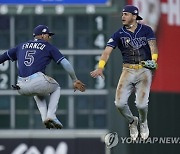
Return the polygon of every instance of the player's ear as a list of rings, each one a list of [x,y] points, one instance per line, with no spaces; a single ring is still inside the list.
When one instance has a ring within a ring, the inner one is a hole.
[[[137,15],[133,15],[133,19],[136,20],[137,19]]]
[[[135,21],[137,17],[138,16],[133,14],[132,17]]]

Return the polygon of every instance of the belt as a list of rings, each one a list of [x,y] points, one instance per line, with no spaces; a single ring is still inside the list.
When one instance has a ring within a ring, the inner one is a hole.
[[[123,64],[123,68],[124,67],[132,69],[140,69],[144,67],[140,64],[129,64],[125,63],[127,64]]]
[[[21,80],[25,81],[30,80],[42,75],[42,73],[40,72],[36,72],[38,73],[35,73],[27,77],[18,77],[18,80],[23,81]]]

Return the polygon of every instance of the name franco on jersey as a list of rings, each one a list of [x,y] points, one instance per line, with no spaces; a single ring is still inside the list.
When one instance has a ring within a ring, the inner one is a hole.
[[[26,43],[22,45],[22,49],[27,49],[25,48],[34,49],[38,49],[42,50],[47,46],[45,44],[41,43]]]

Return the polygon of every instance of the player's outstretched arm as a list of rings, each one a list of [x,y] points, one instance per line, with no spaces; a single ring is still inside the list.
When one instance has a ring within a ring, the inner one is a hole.
[[[96,78],[99,76],[102,76],[100,77],[104,78],[103,72],[105,64],[106,64],[113,49],[112,47],[107,46],[103,52],[101,56],[98,64],[98,68],[91,72],[90,73],[91,77]]]
[[[77,79],[75,72],[72,66],[66,58],[64,58],[61,62],[61,63],[63,67],[70,76],[73,82],[73,85],[74,91],[78,90],[82,92],[86,91],[85,90],[85,84],[81,82],[81,81]]]
[[[65,58],[62,60],[61,59],[61,64],[65,70],[70,76],[73,82],[77,80],[77,78],[74,70],[72,66],[69,61]]]

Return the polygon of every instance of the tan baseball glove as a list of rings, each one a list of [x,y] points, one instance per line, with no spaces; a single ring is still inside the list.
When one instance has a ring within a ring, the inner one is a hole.
[[[86,90],[85,86],[86,85],[79,80],[77,80],[73,83],[74,89],[74,91],[78,90],[82,92],[84,92]]]

